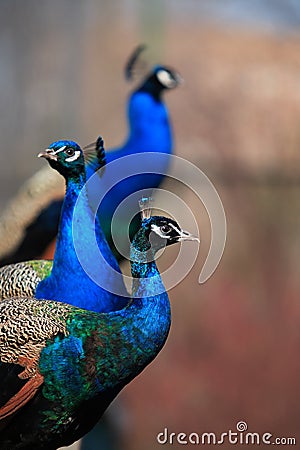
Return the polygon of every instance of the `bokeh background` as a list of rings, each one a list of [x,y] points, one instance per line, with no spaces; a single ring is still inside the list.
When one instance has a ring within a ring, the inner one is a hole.
[[[122,392],[113,409],[122,450],[152,450],[161,448],[155,438],[166,426],[170,432],[226,432],[242,420],[247,421],[249,432],[271,432],[275,437],[296,437],[299,446],[300,389],[299,384],[300,367],[299,240],[300,216],[300,3],[296,0],[110,0],[26,0],[0,0],[0,125],[1,141],[0,164],[0,206],[2,210],[25,180],[45,163],[35,156],[51,142],[60,138],[72,138],[84,146],[102,133],[107,147],[120,144],[125,136],[127,127],[124,110],[127,97],[133,86],[124,80],[123,69],[126,59],[134,47],[141,42],[148,45],[147,59],[151,62],[168,64],[177,69],[185,80],[185,85],[165,96],[173,124],[177,154],[194,163],[208,175],[220,194],[228,220],[228,235],[224,256],[215,274],[203,285],[196,283],[209,247],[209,222],[203,206],[188,189],[177,187],[177,191],[192,209],[198,221],[202,240],[199,257],[191,273],[169,293],[172,305],[173,320],[170,336],[164,349],[150,366]],[[170,249],[160,262],[162,269],[177,250]],[[174,443],[163,448],[180,449],[181,445]]]

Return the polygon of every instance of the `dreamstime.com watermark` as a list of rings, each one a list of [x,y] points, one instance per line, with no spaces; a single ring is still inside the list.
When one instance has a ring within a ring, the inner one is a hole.
[[[204,432],[200,433],[194,432],[189,433],[179,432],[180,433],[170,432],[167,427],[161,432],[157,434],[157,442],[162,445],[166,444],[171,445],[222,445],[226,444],[251,446],[252,445],[271,445],[292,446],[296,445],[296,437],[278,437],[269,432],[261,433],[248,431],[248,424],[244,421],[240,421],[236,424],[236,428],[234,431],[230,429],[230,430],[218,434],[213,432]]]

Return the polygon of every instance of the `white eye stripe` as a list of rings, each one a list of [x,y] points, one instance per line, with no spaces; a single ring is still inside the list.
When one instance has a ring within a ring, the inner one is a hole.
[[[66,149],[66,145],[64,146],[63,146],[55,152],[56,154],[65,150]]]
[[[180,235],[182,232],[181,230],[177,228],[174,224],[170,223],[167,224]]]
[[[152,224],[151,227],[152,231],[156,233],[156,234],[162,238],[167,239],[171,238],[170,237],[169,235],[168,237],[168,233],[170,233],[170,231],[166,233],[162,232],[160,227],[154,224]],[[181,235],[181,231],[171,223],[168,223],[169,226],[179,234],[177,235]]]
[[[51,153],[49,154],[55,155],[65,150],[66,146],[62,146],[62,147],[55,151],[53,149],[49,148],[48,148],[44,151],[47,153]]]
[[[74,155],[70,157],[65,159],[66,162],[71,162],[77,160],[80,156],[80,151],[78,150],[76,150]]]
[[[67,145],[63,146],[53,153],[56,154],[57,154],[65,150],[66,146]]]
[[[162,238],[167,239],[168,239],[168,236],[167,236],[161,232],[160,227],[154,224],[151,225],[151,230],[155,233]]]
[[[170,233],[170,231],[166,233],[164,233],[161,231],[161,227],[158,226],[154,224],[152,224],[151,227],[152,231],[162,238],[167,239],[169,239],[168,233]],[[168,226],[174,230],[178,235],[179,236],[181,236],[183,232],[172,223],[168,223]]]

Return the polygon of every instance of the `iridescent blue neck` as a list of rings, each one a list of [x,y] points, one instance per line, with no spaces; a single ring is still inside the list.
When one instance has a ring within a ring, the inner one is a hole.
[[[141,228],[135,238],[131,247],[131,258],[135,260],[131,262],[133,279],[132,288],[132,300],[128,307],[116,312],[111,315],[111,326],[114,331],[114,337],[120,342],[124,342],[124,349],[122,367],[122,373],[118,372],[116,382],[120,383],[129,382],[132,377],[127,375],[134,373],[135,376],[143,370],[156,356],[162,348],[167,338],[171,323],[171,313],[168,295],[163,285],[158,269],[154,260],[147,262],[147,260],[151,255],[152,251],[148,242],[144,234],[145,229]],[[113,375],[110,374],[107,378],[107,386],[110,386],[113,381]],[[113,366],[117,357],[114,353],[112,357],[111,365]],[[128,358],[125,356],[127,351]]]
[[[132,95],[128,104],[128,119],[129,131],[128,140],[126,144],[136,152],[143,152],[147,151],[158,152],[171,153],[173,142],[171,126],[167,107],[164,102],[156,101],[148,92],[138,91]]]
[[[86,181],[85,173],[77,174],[77,177],[73,177],[66,180],[66,191],[61,213],[61,217],[57,236],[55,253],[53,263],[52,276],[63,276],[61,275],[67,276],[70,269],[74,272],[79,269],[79,262],[76,255],[73,242],[72,231],[72,225],[74,209],[79,195]],[[90,220],[90,212],[87,204],[87,213],[84,219],[85,222],[84,227],[93,225],[89,224]]]
[[[131,272],[133,277],[132,290],[132,296],[142,297],[146,298],[147,297],[159,296],[165,292],[162,280],[156,264],[155,257],[156,249],[151,246],[146,235],[145,221],[133,240],[130,253],[131,263]]]
[[[115,271],[120,273],[119,267],[108,245],[98,221],[90,207],[87,195],[83,189],[86,179],[85,172],[70,178],[66,181],[66,192],[61,213],[61,218],[57,238],[52,271],[49,277],[40,282],[36,291],[36,297],[59,300],[86,309],[97,312],[107,312],[120,309],[129,303],[127,299],[110,292],[104,288],[109,284],[113,287],[117,282],[119,287],[121,276],[116,282],[113,274],[108,281],[102,272],[102,267],[97,258],[98,249]],[[86,267],[82,267],[77,255],[78,251],[85,256]],[[78,237],[76,241],[76,249],[74,243],[73,219],[76,223],[76,232]],[[93,273],[97,273],[97,279],[99,283],[89,277],[91,267]],[[98,248],[93,248],[95,233],[97,240]],[[122,284],[118,292],[127,292]],[[77,200],[80,193],[80,203]]]
[[[160,102],[163,91],[165,88],[161,85],[157,79],[157,76],[154,74],[144,81],[144,82],[136,91],[137,93],[140,92],[146,93],[152,96],[155,101]]]

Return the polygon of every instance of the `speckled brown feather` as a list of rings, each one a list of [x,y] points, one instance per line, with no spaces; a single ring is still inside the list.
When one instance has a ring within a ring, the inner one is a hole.
[[[39,372],[38,367],[38,362],[41,350],[45,347],[47,340],[52,338],[59,333],[67,334],[66,327],[66,319],[72,308],[72,306],[57,302],[49,301],[40,301],[26,297],[22,298],[12,298],[0,303],[0,361],[3,363],[13,363],[25,368],[19,375],[20,379],[28,379],[28,382],[4,405],[0,409],[0,420],[11,414],[30,400],[43,382],[43,378]]]
[[[29,297],[34,297],[36,288],[39,282],[49,274],[52,266],[52,261],[38,260],[40,261],[32,261],[13,264],[0,268],[0,301],[7,298],[28,296]]]

